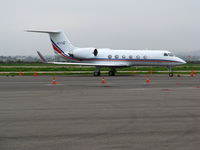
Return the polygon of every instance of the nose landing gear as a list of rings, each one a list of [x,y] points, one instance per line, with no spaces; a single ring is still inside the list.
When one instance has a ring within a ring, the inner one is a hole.
[[[174,75],[172,69],[172,67],[170,66],[167,67],[169,71],[169,77],[173,77]]]
[[[172,71],[171,73],[170,71],[169,76],[169,77],[173,77],[174,76]]]

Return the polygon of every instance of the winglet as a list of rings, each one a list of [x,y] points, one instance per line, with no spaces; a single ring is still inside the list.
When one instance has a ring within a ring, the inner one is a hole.
[[[47,61],[39,51],[37,51],[38,54],[40,58],[43,63],[47,63]]]

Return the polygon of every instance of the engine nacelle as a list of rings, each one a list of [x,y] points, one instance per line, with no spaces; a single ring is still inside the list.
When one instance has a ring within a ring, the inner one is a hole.
[[[80,48],[73,50],[69,52],[69,56],[70,55],[76,58],[81,59],[90,59],[95,58],[98,54],[98,50],[94,48]]]

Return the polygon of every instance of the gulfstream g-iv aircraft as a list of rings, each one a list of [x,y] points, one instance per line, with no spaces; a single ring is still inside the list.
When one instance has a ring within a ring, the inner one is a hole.
[[[41,31],[27,30],[27,32],[31,32],[48,33],[56,56],[57,60],[59,59],[59,61],[51,62],[47,62],[40,52],[38,50],[38,54],[43,62],[45,63],[60,64],[71,64],[75,65],[94,66],[97,68],[94,72],[94,76],[100,76],[100,71],[101,67],[110,67],[109,76],[114,76],[116,72],[116,68],[120,67],[139,66],[166,66],[169,70],[169,76],[173,76],[173,73],[171,71],[171,67],[178,65],[181,65],[186,63],[185,61],[175,56],[170,52],[165,50],[116,50],[105,48],[100,48],[102,49],[90,47],[88,48],[81,48],[73,46],[64,33],[65,32],[59,31]]]

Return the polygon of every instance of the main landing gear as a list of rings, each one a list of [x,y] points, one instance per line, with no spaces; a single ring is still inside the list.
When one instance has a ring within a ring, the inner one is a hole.
[[[109,76],[115,76],[116,72],[116,69],[112,67],[110,71],[108,73]],[[101,75],[100,71],[100,67],[96,67],[96,69],[94,73],[94,76],[100,76]]]
[[[172,71],[172,69],[169,65],[169,67],[167,67],[169,71],[169,77],[173,77],[174,75]]]
[[[96,69],[94,73],[94,76],[100,76],[101,72],[100,74],[100,67],[96,67]]]
[[[111,68],[111,69],[108,74],[110,76],[115,76],[116,70],[115,68]]]

